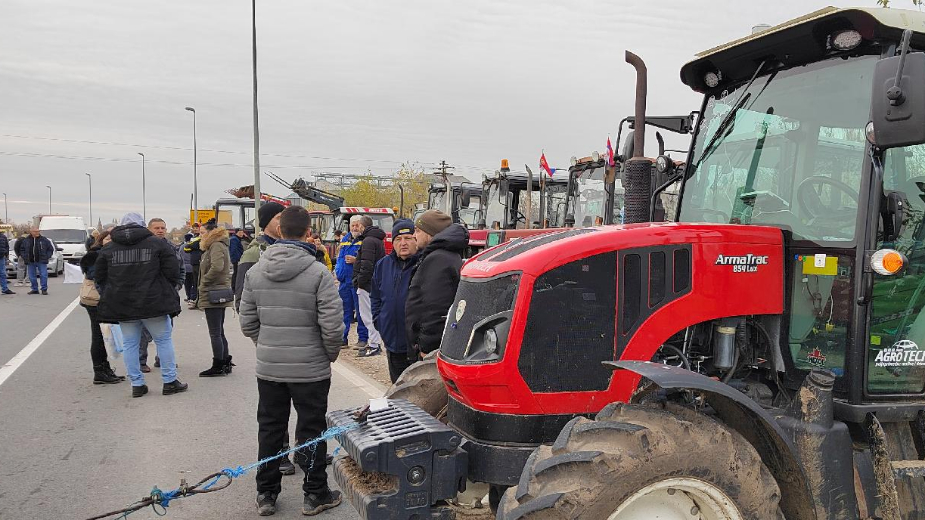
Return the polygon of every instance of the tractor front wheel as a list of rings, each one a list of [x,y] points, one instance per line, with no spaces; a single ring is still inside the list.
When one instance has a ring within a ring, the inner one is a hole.
[[[736,432],[700,413],[679,406],[612,404],[600,412],[595,420],[576,418],[567,424],[553,445],[539,447],[528,460],[518,485],[507,490],[501,502],[497,518],[501,520],[571,520],[580,519],[639,520],[657,518],[665,520],[745,520],[778,520],[783,518],[779,508],[780,492],[776,482],[752,445]]]
[[[446,388],[437,368],[437,351],[433,351],[423,360],[412,365],[403,372],[395,383],[386,391],[385,396],[390,399],[404,399],[412,403],[438,419],[443,419],[448,401],[448,394]]]

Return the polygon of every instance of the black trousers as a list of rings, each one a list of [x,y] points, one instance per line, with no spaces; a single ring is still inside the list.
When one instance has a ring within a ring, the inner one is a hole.
[[[414,361],[409,360],[406,353],[395,353],[387,350],[388,365],[390,378],[392,383],[395,383],[403,371],[412,365]]]
[[[199,275],[200,265],[192,265],[192,273],[187,273],[187,280],[190,280],[190,287],[187,293],[188,298],[192,300],[198,300],[198,291]],[[191,292],[193,294],[188,294]]]
[[[208,328],[214,359],[221,360],[227,359],[229,355],[228,342],[224,333],[225,307],[218,308],[205,308],[204,311]]]
[[[232,264],[233,269],[232,272],[231,283],[231,287],[233,291],[236,291],[236,282],[238,270],[238,262],[236,262]]]
[[[89,316],[90,322],[91,337],[90,352],[91,358],[93,365],[105,364],[108,360],[103,337],[97,312],[97,307],[86,306],[85,308]]]
[[[258,428],[258,458],[262,459],[279,453],[288,439],[288,427],[291,405],[297,412],[296,434],[296,446],[317,437],[327,428],[325,418],[330,387],[330,379],[309,383],[277,383],[257,378],[259,400],[257,412]],[[314,446],[314,451],[304,448],[295,454],[294,463],[299,465],[304,472],[303,493],[323,494],[328,489],[325,457],[327,452],[327,443],[321,442]],[[257,493],[280,494],[282,475],[279,470],[280,459],[276,459],[258,468],[256,477]]]

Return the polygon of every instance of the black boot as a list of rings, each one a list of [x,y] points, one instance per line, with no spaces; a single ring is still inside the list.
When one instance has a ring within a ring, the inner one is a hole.
[[[121,379],[114,374],[108,364],[107,362],[103,364],[94,365],[94,375],[93,384],[114,384],[119,383],[124,379]]]
[[[110,364],[106,361],[104,363],[106,367],[107,372],[113,377],[115,377],[122,381],[126,380],[126,376],[120,376],[116,374]]]
[[[232,361],[232,356],[229,355],[224,361],[223,369],[225,374],[231,374],[233,369],[232,367],[236,366]]]
[[[213,358],[213,362],[212,367],[206,370],[199,373],[199,377],[211,377],[222,376],[226,375],[225,366],[225,361],[219,359]]]

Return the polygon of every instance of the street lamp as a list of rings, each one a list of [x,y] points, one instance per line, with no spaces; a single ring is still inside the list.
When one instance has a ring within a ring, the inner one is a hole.
[[[50,185],[46,185],[46,188],[48,188],[49,202],[49,209],[48,211],[50,215],[52,213],[51,194],[51,187]]]
[[[138,152],[142,159],[142,181],[143,187],[142,185],[143,191],[143,218],[147,223],[146,214],[146,206],[145,183],[145,157],[144,153]]]
[[[252,0],[252,65],[253,87],[253,123],[254,145],[254,181],[255,203],[255,217],[259,216],[259,211],[261,203],[260,171],[259,150],[258,102],[257,77],[256,4],[256,0]],[[255,237],[260,233],[259,218],[254,218]]]
[[[194,213],[194,222],[198,222],[198,191],[197,168],[197,150],[196,127],[196,110],[192,107],[186,107],[184,109],[193,113],[193,133],[194,155],[194,193],[193,191],[194,207],[193,209]]]
[[[8,224],[9,223],[8,210],[7,197],[7,193],[4,192],[3,195],[4,197],[5,215],[4,223]]]
[[[96,227],[92,221],[92,176],[89,172],[84,174],[88,177],[89,191],[89,226]]]

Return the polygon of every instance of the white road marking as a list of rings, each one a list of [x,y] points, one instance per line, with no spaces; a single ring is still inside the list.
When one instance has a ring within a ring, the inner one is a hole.
[[[370,397],[375,398],[382,397],[386,389],[374,381],[350,367],[345,363],[335,363],[332,364],[333,370],[359,388],[366,392]]]
[[[58,315],[31,341],[7,363],[0,367],[0,386],[33,354],[60,325],[77,306],[80,298],[76,298]]]

